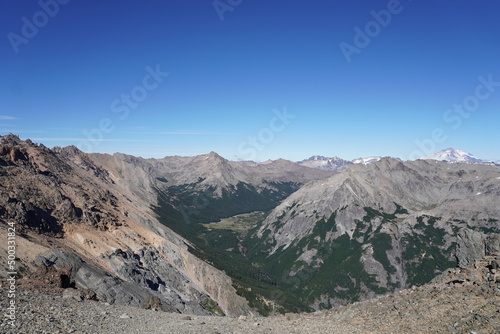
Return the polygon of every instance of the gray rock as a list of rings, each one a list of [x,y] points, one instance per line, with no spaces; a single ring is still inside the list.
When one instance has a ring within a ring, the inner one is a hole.
[[[485,246],[486,254],[489,255],[500,255],[500,234],[492,234],[487,237]]]
[[[72,277],[74,280],[74,274],[84,265],[84,261],[78,256],[72,253],[66,253],[61,251],[57,249],[55,249],[48,252],[40,254],[36,256],[35,261],[44,265],[48,267],[54,266],[57,270],[66,267],[72,267]]]
[[[465,267],[470,265],[485,255],[485,239],[486,237],[483,233],[466,228],[463,228],[458,234],[458,240],[456,256],[460,267]]]
[[[37,262],[48,266],[54,266],[57,270],[66,267],[72,267],[71,278],[77,287],[83,290],[87,289],[95,293],[98,300],[106,302],[110,304],[115,304],[139,307],[144,307],[149,301],[157,296],[148,291],[148,289],[139,285],[124,281],[107,273],[103,270],[90,265],[86,263],[79,257],[72,253],[66,253],[59,250],[53,250],[35,257]],[[177,312],[177,308],[171,307],[167,303],[161,308],[167,311]]]
[[[456,256],[460,267],[465,267],[472,264],[486,255],[494,255],[500,253],[500,234],[485,234],[481,232],[472,230],[468,228],[464,228],[459,231]]]
[[[172,312],[190,313],[201,315],[207,315],[211,314],[200,305],[200,301],[209,298],[197,290],[184,283],[190,280],[177,270],[162,257],[158,254],[157,250],[151,247],[146,247],[135,253],[129,250],[127,251],[118,250],[102,257],[110,266],[119,277],[138,286],[145,287],[155,296],[161,300],[163,305],[162,309]],[[155,305],[145,305],[149,308],[154,308]]]
[[[119,279],[111,276],[105,272],[97,268],[87,265],[83,265],[78,271],[75,278],[76,286],[83,289],[88,289],[95,292],[98,300],[105,301],[111,304],[128,305],[126,306],[142,307],[146,304],[146,300],[154,296],[145,289],[139,286]]]
[[[203,300],[208,300],[208,296],[185,284],[189,280],[171,265],[152,248],[144,248],[136,254],[130,251],[125,251],[118,250],[103,257],[118,277],[114,276],[99,268],[87,264],[78,256],[72,253],[66,253],[59,250],[52,250],[37,256],[35,261],[48,267],[52,266],[58,269],[71,267],[71,281],[77,288],[95,293],[96,299],[107,303],[144,308],[153,308],[176,313],[188,313],[200,315],[207,315],[211,314],[199,303]],[[68,289],[64,298],[82,299],[82,294],[73,289]]]
[[[63,299],[74,299],[78,301],[82,301],[83,299],[81,292],[76,289],[70,288],[68,288],[63,291]]]

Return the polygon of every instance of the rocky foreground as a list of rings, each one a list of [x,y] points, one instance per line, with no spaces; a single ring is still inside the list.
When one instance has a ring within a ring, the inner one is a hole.
[[[474,333],[500,333],[500,256],[491,256],[476,262],[472,267],[451,269],[439,276],[430,284],[342,307],[308,314],[288,314],[269,317],[242,317],[237,318],[206,316],[192,316],[121,306],[111,305],[97,301],[82,300],[81,295],[75,290],[66,289],[57,295],[50,295],[46,291],[20,290],[17,296],[16,327],[12,328],[4,315],[0,326],[0,333],[76,333],[80,334],[103,333],[111,334],[134,333],[201,333],[205,334],[250,333],[295,333],[299,334],[320,333]],[[7,306],[7,291],[3,290],[1,302],[3,311]]]

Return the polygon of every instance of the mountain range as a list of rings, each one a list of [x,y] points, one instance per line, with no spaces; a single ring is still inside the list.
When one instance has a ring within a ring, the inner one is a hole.
[[[347,160],[337,157],[330,158],[322,156],[314,155],[307,159],[297,162],[298,164],[309,167],[324,170],[339,172],[345,170],[350,166],[354,164],[370,164],[379,161],[383,157],[378,156],[359,158],[352,160]],[[477,158],[471,154],[459,149],[448,148],[422,158],[420,160],[435,160],[449,162],[459,162],[482,163],[494,163],[491,161]]]
[[[145,159],[124,154],[85,154],[73,146],[51,149],[13,135],[0,137],[0,228],[6,232],[10,224],[16,224],[19,272],[29,277],[40,277],[41,273],[64,273],[66,287],[76,287],[92,298],[112,303],[162,309],[179,313],[236,315],[325,309],[426,283],[442,271],[457,264],[466,265],[483,256],[500,251],[499,223],[500,217],[500,167],[494,164],[463,159],[477,159],[461,151],[447,150],[427,159],[412,161],[375,157],[352,161],[316,156],[300,162],[278,160],[259,163],[229,161],[214,152],[193,157],[166,157],[162,159]],[[1,246],[0,253],[7,255],[6,246]]]
[[[386,158],[369,165],[358,165],[324,180],[309,183],[290,196],[273,210],[260,225],[256,233],[247,240],[249,257],[262,258],[262,253],[266,254],[264,261],[272,273],[288,282],[291,288],[314,308],[331,307],[371,297],[376,294],[425,283],[446,268],[456,265],[459,250],[464,247],[461,243],[462,234],[469,229],[481,232],[498,232],[500,211],[497,205],[500,199],[500,172],[498,166],[453,164],[421,160],[413,162],[403,162],[390,158]],[[254,250],[251,245],[258,245]]]

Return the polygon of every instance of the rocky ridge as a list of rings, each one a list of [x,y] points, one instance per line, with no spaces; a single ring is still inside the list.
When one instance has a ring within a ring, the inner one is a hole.
[[[496,227],[495,221],[488,222],[488,219],[500,218],[500,210],[496,204],[500,197],[500,170],[497,166],[457,164],[425,161],[404,162],[390,158],[384,158],[380,162],[368,165],[355,165],[348,170],[324,180],[309,183],[293,194],[275,208],[263,223],[257,235],[262,236],[266,230],[272,231],[269,237],[276,241],[273,251],[310,233],[320,218],[328,219],[334,212],[338,213],[336,219],[338,231],[337,236],[347,233],[352,237],[355,229],[355,222],[362,219],[366,214],[364,207],[368,207],[388,213],[394,213],[402,219],[416,222],[416,217],[423,214],[442,217],[443,225],[450,219],[459,218],[465,222],[473,219],[488,227]],[[398,214],[398,205],[407,212]],[[283,222],[276,226],[275,221]]]
[[[204,191],[208,188],[215,188],[216,194],[220,197],[223,190],[230,190],[242,183],[254,187],[259,191],[268,188],[273,188],[272,184],[284,182],[303,184],[313,180],[323,179],[332,175],[332,172],[319,170],[298,165],[290,161],[281,159],[262,163],[248,164],[225,159],[216,153],[212,152],[208,154],[191,157],[182,157],[176,156],[159,159],[145,159],[118,153],[113,155],[101,154],[90,154],[91,158],[105,169],[110,171],[116,178],[121,179],[133,184],[137,190],[150,197],[155,194],[154,188],[164,190],[173,187],[189,185],[193,191]],[[130,170],[134,170],[134,174],[138,174],[139,182],[134,180]],[[144,185],[143,189],[139,189],[140,184]]]

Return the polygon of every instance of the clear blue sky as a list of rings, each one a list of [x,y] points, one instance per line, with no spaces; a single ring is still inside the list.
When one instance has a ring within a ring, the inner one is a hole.
[[[369,155],[395,156],[405,159],[449,147],[460,148],[481,158],[500,159],[500,26],[498,1],[442,0],[363,1],[175,0],[116,1],[50,0],[34,1],[4,0],[0,6],[1,57],[0,68],[0,134],[14,133],[50,147],[75,145],[86,151],[113,153],[122,152],[145,157],[161,157],[169,155],[195,155],[214,151],[231,160],[244,159],[263,160],[281,158],[300,160],[316,154],[351,159]],[[451,107],[468,103],[462,113]]]

